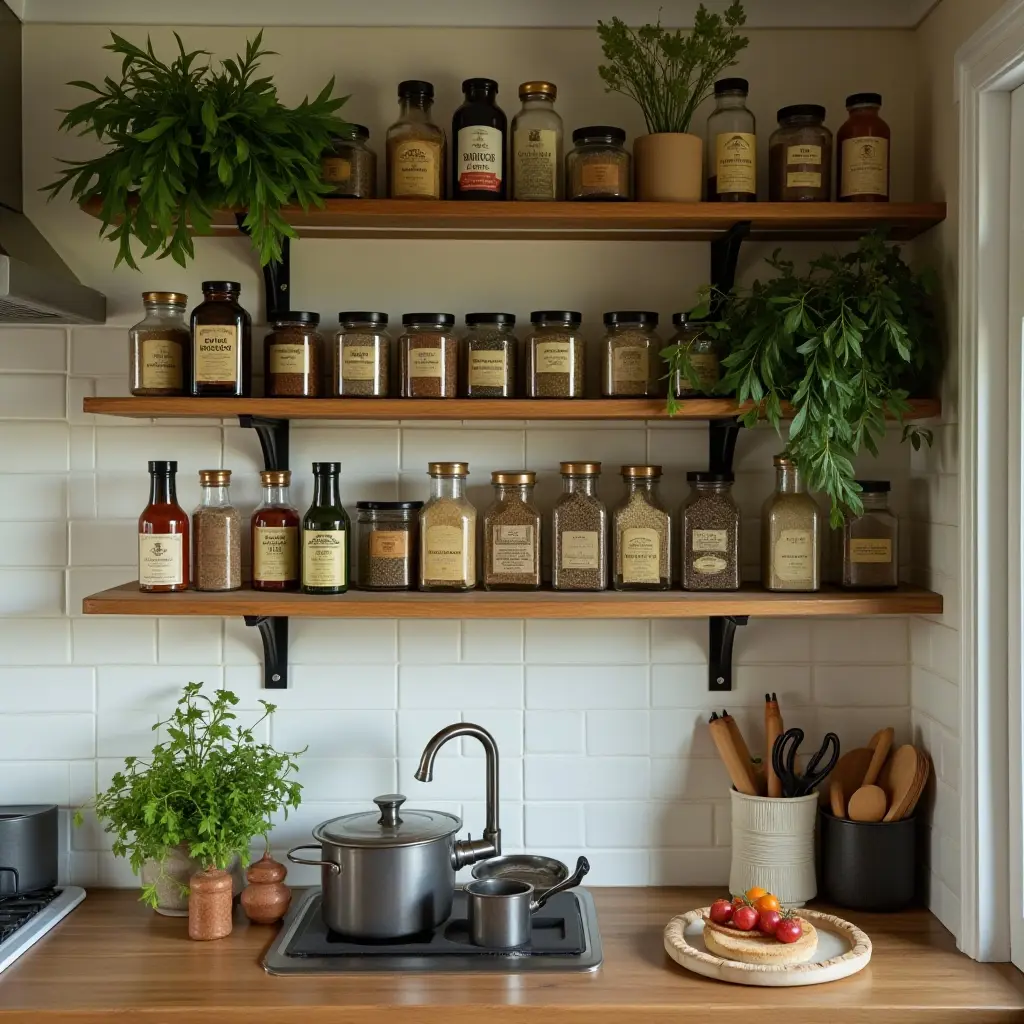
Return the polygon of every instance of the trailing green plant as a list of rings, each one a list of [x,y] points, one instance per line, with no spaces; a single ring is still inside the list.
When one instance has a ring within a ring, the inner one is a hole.
[[[168,739],[154,746],[149,759],[127,756],[124,769],[114,774],[109,788],[95,798],[95,814],[105,821],[105,831],[113,835],[112,852],[119,857],[128,857],[136,875],[147,860],[162,861],[170,848],[186,843],[190,856],[207,867],[225,868],[237,854],[244,867],[249,861],[249,842],[258,835],[267,840],[273,814],[299,807],[301,785],[288,777],[297,769],[295,758],[304,751],[282,754],[256,739],[253,731],[277,707],[262,700],[263,715],[249,727],[235,726],[238,697],[230,691],[217,688],[212,698],[202,692],[203,684],[189,682],[170,717],[152,726],[154,731],[163,729]],[[141,899],[155,908],[157,904],[156,885],[143,886]],[[76,816],[76,824],[82,823],[81,811]]]
[[[178,55],[169,65],[158,59],[148,38],[145,50],[114,33],[105,48],[123,56],[120,81],[106,76],[101,87],[82,80],[69,83],[97,96],[64,112],[61,129],[95,136],[107,146],[104,154],[88,160],[60,161],[68,166],[45,189],[52,199],[66,187],[77,201],[100,200],[101,233],[119,245],[115,266],[122,261],[138,270],[131,244],[133,237],[144,246],[143,256],[170,257],[182,266],[195,255],[191,234],[210,234],[212,211],[223,208],[245,211],[244,226],[263,265],[281,258],[282,238],[296,235],[280,212],[284,205],[323,206],[322,196],[331,190],[320,178],[320,154],[346,125],[335,113],[348,98],[333,97],[333,77],[312,102],[307,97],[294,109],[281,104],[271,77],[255,77],[260,59],[275,52],[262,49],[262,32],[247,43],[245,54],[221,61],[219,70],[198,60],[211,55],[205,50],[186,51],[176,32]]]
[[[792,261],[780,258],[778,249],[767,261],[777,275],[746,290],[736,289],[725,295],[705,288],[702,305],[691,314],[698,319],[715,311],[703,329],[729,353],[722,361],[725,372],[716,391],[752,405],[741,416],[747,426],[766,418],[780,434],[785,402],[794,408],[785,447],[805,476],[809,487],[827,494],[831,501],[831,524],[841,526],[844,508],[858,515],[863,510],[852,459],[864,448],[875,456],[887,427],[887,414],[901,422],[909,409],[910,388],[923,384],[936,346],[932,299],[934,276],[930,271],[914,272],[901,257],[900,250],[876,234],[864,238],[853,252],[845,255],[825,254],[813,261],[806,272],[798,274]],[[686,349],[673,347],[664,350],[671,378],[678,371],[700,388]],[[933,439],[930,430],[905,423],[902,434],[916,449]],[[676,412],[680,404],[670,397],[669,412]]]
[[[661,27],[660,21],[634,30],[614,16],[610,23],[598,22],[598,31],[606,64],[598,68],[607,92],[616,92],[630,97],[641,107],[649,133],[687,133],[698,106],[712,94],[714,83],[724,69],[737,64],[737,57],[750,41],[736,32],[745,23],[746,17],[741,1],[734,0],[722,13],[709,13],[701,3],[695,16],[693,30],[685,34],[679,29],[672,32]]]

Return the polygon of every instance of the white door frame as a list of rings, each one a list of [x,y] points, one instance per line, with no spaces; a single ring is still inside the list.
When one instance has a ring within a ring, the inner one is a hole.
[[[978,960],[1010,960],[1011,878],[1019,901],[1020,799],[1012,806],[1009,785],[1010,730],[1007,713],[1011,688],[1019,693],[1020,667],[1019,635],[1010,644],[1008,626],[1019,632],[1021,502],[1020,487],[1020,376],[1017,346],[1009,344],[1009,239],[1010,93],[1024,83],[1024,0],[1012,0],[959,50],[955,62],[960,125],[959,236],[959,379],[961,587],[961,912],[960,949]],[[1010,870],[1011,841],[1018,860]]]

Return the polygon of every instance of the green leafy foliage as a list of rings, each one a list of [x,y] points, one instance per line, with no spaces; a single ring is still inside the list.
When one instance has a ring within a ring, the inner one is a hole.
[[[282,238],[296,236],[281,214],[282,205],[323,206],[322,196],[331,190],[320,178],[320,153],[346,125],[335,113],[348,98],[333,97],[333,77],[316,98],[289,109],[280,102],[271,77],[255,77],[260,58],[274,52],[262,49],[262,31],[246,45],[246,54],[223,60],[218,71],[198,59],[210,56],[203,50],[187,52],[177,34],[178,56],[168,65],[157,58],[149,38],[145,50],[114,33],[106,48],[123,56],[120,82],[106,76],[101,87],[81,80],[69,83],[96,96],[64,113],[60,128],[83,135],[94,134],[108,146],[103,154],[90,160],[68,161],[56,180],[43,188],[54,197],[67,186],[75,200],[101,199],[101,233],[119,245],[115,266],[122,261],[138,270],[130,242],[135,238],[144,246],[143,256],[170,257],[182,266],[195,255],[191,233],[210,234],[212,210],[223,208],[247,211],[244,226],[263,264],[280,259]]]
[[[825,254],[812,262],[807,272],[798,274],[792,262],[780,258],[778,249],[768,261],[777,275],[766,282],[756,281],[750,290],[717,295],[705,288],[702,305],[691,316],[708,316],[714,298],[715,314],[703,329],[727,351],[719,393],[753,405],[742,417],[748,427],[765,417],[780,433],[784,401],[796,410],[787,433],[786,452],[796,461],[811,489],[825,492],[831,500],[831,524],[841,525],[845,508],[858,515],[863,511],[852,460],[863,448],[875,456],[886,429],[887,413],[900,421],[909,410],[910,389],[921,386],[938,348],[931,299],[934,282],[931,272],[915,273],[903,260],[898,249],[876,234],[866,238],[848,255]],[[678,371],[695,381],[686,350],[671,346],[663,351],[671,375]],[[902,434],[916,449],[932,440],[931,431],[906,423]],[[670,399],[670,413],[680,404]]]
[[[126,757],[124,770],[114,774],[108,789],[95,798],[95,812],[105,823],[105,831],[113,836],[112,851],[118,857],[128,857],[136,875],[146,860],[162,860],[169,849],[183,843],[189,847],[189,854],[206,866],[225,867],[237,853],[244,865],[249,862],[249,842],[256,836],[268,837],[273,813],[299,807],[301,784],[288,778],[297,769],[295,758],[303,752],[279,753],[254,738],[255,727],[277,708],[262,700],[264,714],[247,729],[236,725],[237,695],[219,688],[211,698],[202,692],[202,684],[189,682],[170,717],[153,726],[154,731],[163,729],[167,739],[153,747],[150,758]],[[157,896],[154,886],[143,887],[142,899],[155,908]]]
[[[616,92],[630,97],[640,106],[650,133],[687,133],[697,107],[712,94],[714,83],[724,69],[737,64],[737,56],[748,44],[748,38],[737,34],[737,28],[745,23],[746,17],[741,1],[734,0],[722,13],[709,13],[701,3],[695,16],[693,30],[685,35],[679,28],[673,32],[662,28],[660,22],[634,30],[614,16],[610,23],[598,22],[598,32],[607,64],[598,68],[607,92]]]

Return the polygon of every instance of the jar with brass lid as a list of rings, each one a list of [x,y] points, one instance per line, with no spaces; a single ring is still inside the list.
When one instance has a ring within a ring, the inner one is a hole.
[[[179,396],[184,394],[191,375],[191,334],[185,318],[187,295],[176,292],[147,291],[142,294],[146,317],[129,329],[130,385],[131,393],[136,396]]]
[[[627,487],[627,495],[613,512],[613,585],[616,590],[668,590],[671,583],[671,517],[662,504],[658,492],[663,467],[655,465],[623,465],[620,470]]]
[[[555,590],[576,591],[601,591],[607,588],[607,555],[608,515],[606,507],[597,496],[596,487],[601,471],[601,462],[561,462],[560,467],[564,491],[555,504],[552,515],[552,533],[554,549],[552,560],[552,585]]]
[[[513,199],[519,201],[560,201],[564,195],[563,158],[563,121],[553,108],[558,91],[553,83],[541,81],[522,82],[518,90],[523,106],[512,122],[512,161]]]
[[[818,591],[820,585],[821,512],[814,498],[808,493],[801,473],[794,460],[783,454],[772,459],[776,472],[776,490],[764,503],[761,516],[761,541],[762,585],[769,591]]]
[[[431,479],[431,494],[419,513],[420,531],[420,557],[419,589],[425,591],[467,591],[475,588],[477,580],[476,565],[476,534],[477,510],[465,497],[465,481],[469,473],[468,463],[460,462],[433,462],[428,464],[428,473]]]
[[[231,502],[229,492],[231,471],[222,469],[200,470],[201,500],[193,514],[192,531],[194,550],[194,586],[199,591],[226,591],[239,589],[241,585],[241,538],[242,526],[240,514]]]
[[[541,516],[534,504],[533,494],[537,475],[530,471],[494,471],[491,478],[495,493],[494,501],[484,514],[484,565],[483,582],[486,590],[537,590],[541,584],[540,554]]]

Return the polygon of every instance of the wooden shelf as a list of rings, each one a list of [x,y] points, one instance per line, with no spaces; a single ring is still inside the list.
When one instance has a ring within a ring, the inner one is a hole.
[[[481,202],[327,199],[325,209],[286,208],[283,215],[302,237],[389,238],[701,241],[721,238],[736,222],[751,222],[750,239],[763,241],[856,239],[875,229],[885,229],[894,240],[910,240],[944,220],[946,213],[945,203],[571,203]],[[239,232],[233,210],[213,212],[213,234],[237,237]],[[101,206],[98,199],[85,204],[85,211],[96,217]]]
[[[462,594],[407,592],[390,593],[355,591],[336,596],[267,593],[248,590],[220,593],[144,594],[134,582],[87,596],[83,601],[84,614],[215,616],[432,619],[614,619],[632,618],[685,619],[715,616],[750,615],[761,617],[940,614],[943,607],[942,595],[907,585],[892,591],[851,591],[829,588],[817,593],[778,594],[749,585],[738,592],[705,593],[676,591],[645,593],[630,592],[568,593],[545,590],[530,592],[490,592],[478,590]]]
[[[89,413],[140,418],[224,418],[247,415],[281,419],[354,420],[396,421],[401,420],[669,420],[664,399],[588,399],[570,400],[548,399],[299,399],[154,397],[96,397],[84,399],[84,412]],[[691,399],[682,403],[682,410],[672,419],[687,420],[726,419],[744,410],[731,399]],[[910,419],[930,418],[940,414],[940,402],[936,399],[914,399]]]

